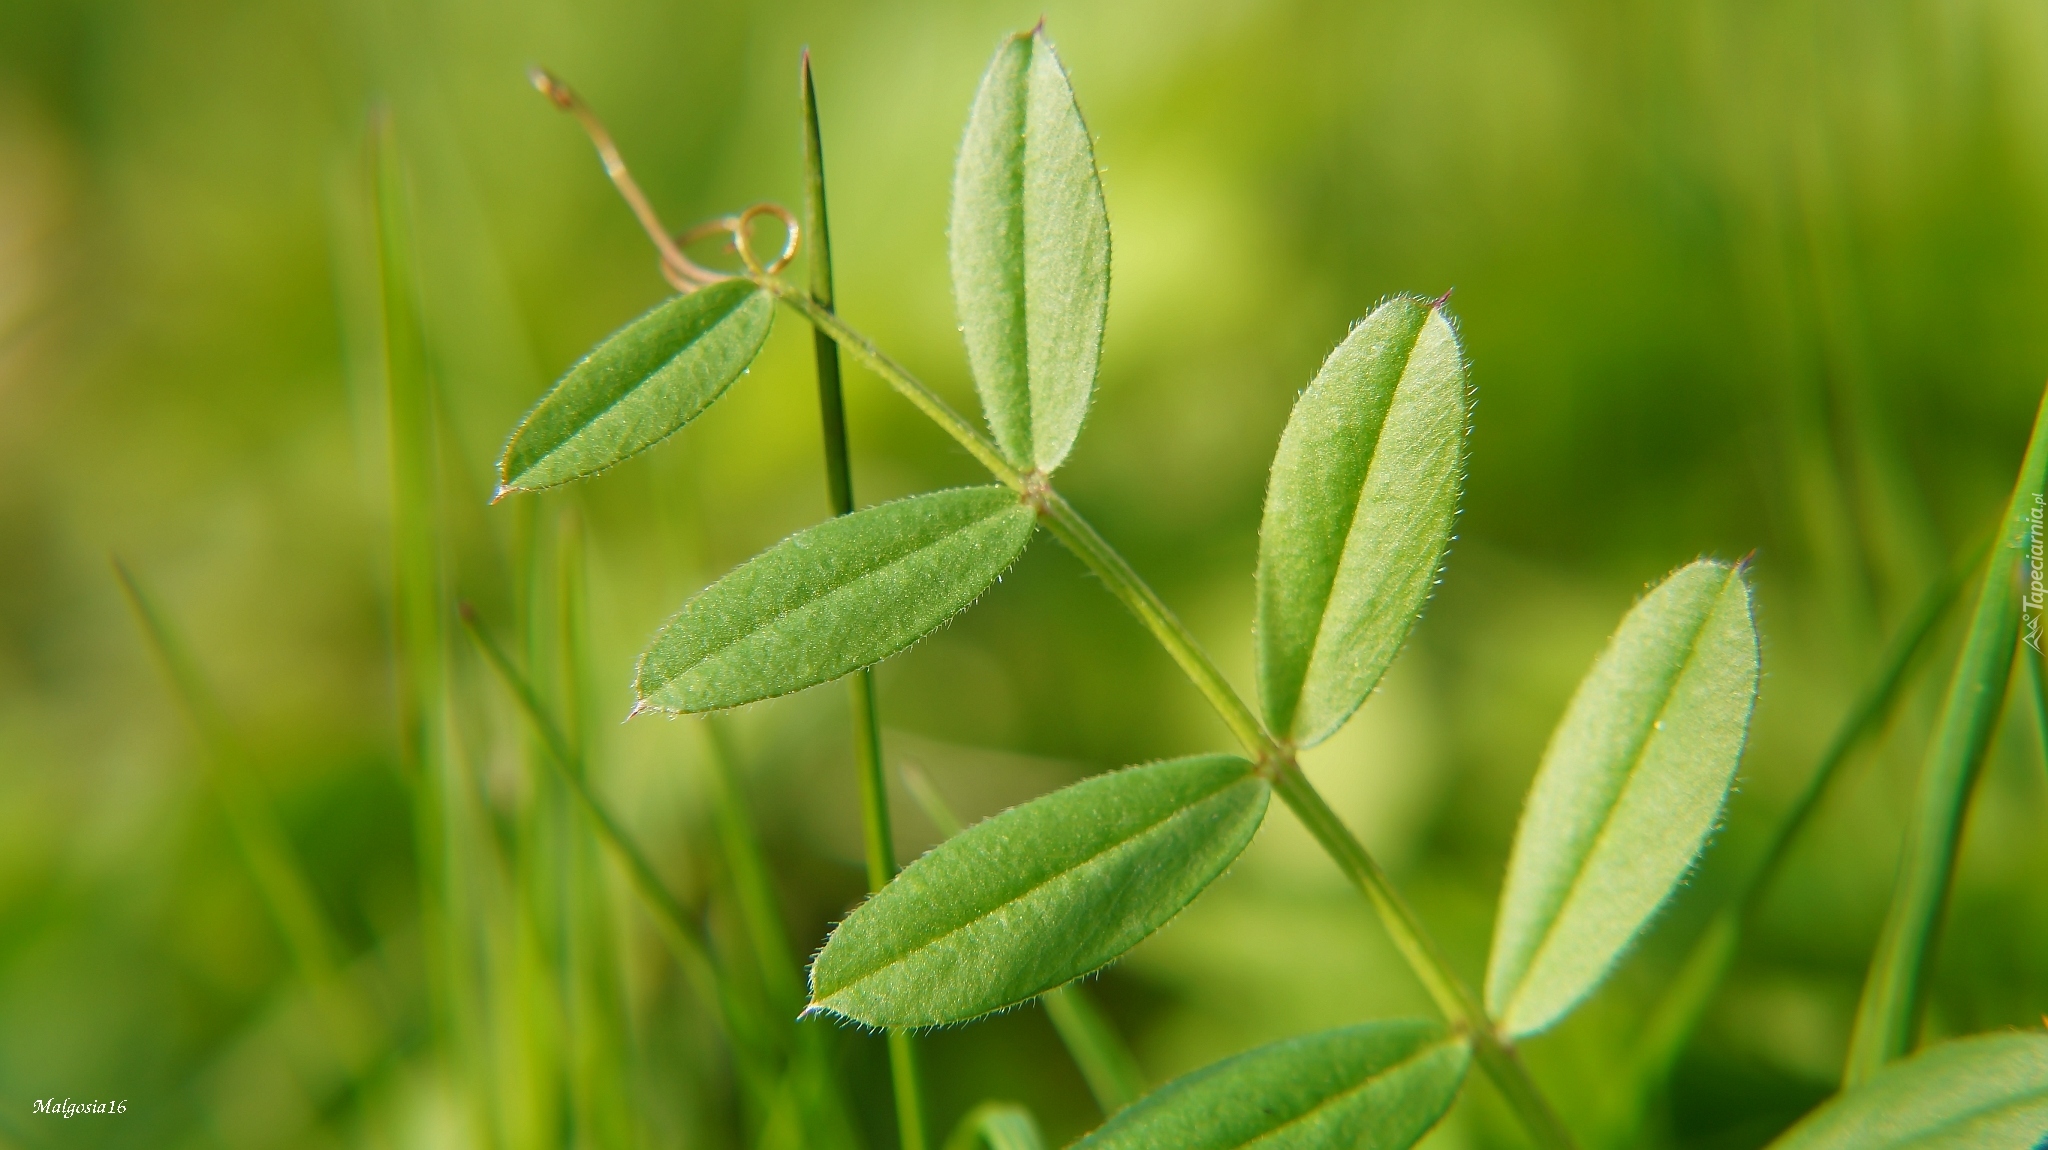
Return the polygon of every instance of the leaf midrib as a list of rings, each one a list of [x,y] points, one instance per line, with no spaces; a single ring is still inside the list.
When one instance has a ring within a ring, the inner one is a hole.
[[[1237,1143],[1231,1150],[1245,1150],[1269,1139],[1290,1127],[1298,1125],[1342,1101],[1371,1087],[1453,1043],[1446,1039],[1440,1039],[1405,1058],[1386,1067],[1353,1086],[1327,1097],[1309,1109],[1284,1122],[1260,1132],[1252,1139]]]
[[[1614,811],[1634,780],[1661,721],[1669,707],[1677,686],[1697,655],[1700,639],[1718,609],[1731,580],[1739,578],[1739,570],[1730,568],[1709,600],[1708,606],[1688,638],[1684,657],[1678,661],[1676,670],[1665,684],[1660,701],[1647,726],[1646,733],[1632,755],[1622,783],[1603,807],[1599,830],[1578,859],[1564,888],[1565,892],[1545,928],[1541,942],[1531,954],[1516,984],[1515,990],[1502,1012],[1503,1016],[1512,1015],[1525,997],[1531,975],[1537,970],[1556,937],[1556,927],[1571,904],[1587,868],[1612,830]]]
[[[897,953],[869,968],[812,1004],[823,1007],[827,1000],[845,995],[867,981],[987,919],[1005,907],[1021,902],[1084,866],[1137,842],[1183,814],[1254,778],[1248,767],[1239,776],[1176,807],[1161,817],[1119,840],[1054,873],[968,919]]]
[[[565,450],[591,427],[640,390],[648,380],[672,364],[681,356],[701,342],[746,304],[755,298],[756,292],[736,296],[736,302],[707,324],[695,335],[603,407],[585,419],[561,441],[521,469],[518,474],[523,477]],[[523,423],[514,438],[515,443],[526,427]],[[541,406],[545,406],[546,400],[544,396]]]
[[[1969,1122],[1989,1115],[1996,1116],[1997,1112],[2024,1103],[2048,1100],[2048,1086],[2038,1086],[2024,1094],[2003,1098],[1950,1117],[1936,1125],[1915,1129],[1904,1135],[1906,1139],[1917,1140],[1935,1136],[1955,1129]],[[1910,1142],[1887,1135],[1888,1141],[1876,1144],[1875,1150],[1883,1150],[1910,1145]]]
[[[640,693],[643,699],[679,681],[712,659],[774,627],[789,617],[889,572],[915,559],[922,554],[970,530],[987,524],[1013,510],[1008,506],[999,511],[979,517],[939,535],[899,557],[867,570],[844,582],[832,585],[823,593],[771,614],[758,625],[727,641],[707,649],[679,671],[649,690]]]
[[[1327,581],[1319,580],[1316,589],[1315,632],[1303,654],[1300,679],[1293,689],[1293,698],[1287,725],[1293,729],[1299,722],[1309,674],[1323,645],[1331,600],[1353,535],[1358,529],[1357,514],[1365,489],[1370,483],[1374,469],[1380,461],[1378,449],[1387,422],[1392,416],[1416,349],[1430,319],[1426,314],[1402,350],[1399,370],[1395,372],[1385,408],[1371,430],[1370,443],[1366,446],[1367,464],[1357,484],[1345,492],[1344,535],[1336,548]]]

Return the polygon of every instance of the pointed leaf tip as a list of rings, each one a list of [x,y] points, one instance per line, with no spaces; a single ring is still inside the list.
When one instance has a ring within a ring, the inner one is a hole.
[[[1272,729],[1308,747],[1332,735],[1365,700],[1393,660],[1436,585],[1449,545],[1462,488],[1468,399],[1466,366],[1455,333],[1440,311],[1419,298],[1404,296],[1388,300],[1352,328],[1296,402],[1273,463],[1261,529],[1257,590],[1258,676],[1262,705]]]
[[[1051,472],[1067,457],[1087,412],[1096,376],[1108,301],[1111,235],[1091,141],[1065,72],[1041,25],[1003,39],[977,91],[956,167],[950,233],[950,257],[958,311],[976,386],[999,450],[1016,467]]]
[[[1580,684],[1543,757],[1528,797],[1513,847],[1487,974],[1486,1006],[1511,1038],[1550,1027],[1595,989],[1689,871],[1716,823],[1743,747],[1758,683],[1759,659],[1750,588],[1739,567],[1703,559],[1675,572],[1636,603]]]

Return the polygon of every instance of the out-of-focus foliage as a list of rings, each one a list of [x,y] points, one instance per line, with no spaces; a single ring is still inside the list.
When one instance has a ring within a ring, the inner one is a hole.
[[[2031,0],[1338,3],[748,4],[14,0],[0,7],[0,1145],[267,1147],[548,1143],[571,1114],[586,1145],[731,1144],[744,1117],[715,1026],[598,855],[567,852],[581,878],[482,876],[473,897],[546,907],[558,888],[609,892],[477,943],[495,1014],[467,1063],[446,1060],[430,1002],[389,652],[391,549],[376,252],[365,137],[381,99],[407,164],[444,472],[441,555],[457,593],[519,629],[606,795],[737,967],[751,943],[716,836],[700,725],[625,716],[634,656],[675,606],[741,561],[826,514],[808,333],[787,321],[719,407],[603,480],[488,508],[502,433],[589,347],[667,295],[652,253],[573,125],[524,85],[531,62],[559,71],[604,115],[656,204],[676,228],[763,199],[800,203],[796,53],[808,42],[818,69],[841,312],[966,410],[974,395],[947,274],[948,187],[969,105],[994,44],[1044,13],[1087,113],[1116,244],[1100,381],[1061,486],[1181,613],[1244,690],[1253,682],[1253,573],[1267,466],[1297,392],[1353,321],[1395,291],[1451,297],[1477,392],[1465,501],[1446,577],[1396,670],[1307,767],[1475,982],[1523,793],[1577,679],[1646,582],[1697,556],[1754,550],[1765,677],[1751,745],[1714,851],[1598,996],[1524,1054],[1588,1143],[1611,1130],[1617,1062],[1687,944],[1760,847],[1913,598],[1999,514],[2048,358],[2048,13]],[[1229,748],[1228,735],[1144,634],[1059,548],[1037,547],[967,615],[878,671],[889,751],[976,818],[1119,764]],[[1759,1147],[1833,1088],[1934,704],[1926,673],[1878,750],[1851,764],[1797,847],[1656,1115],[1651,1137],[1687,1147]],[[1286,813],[1275,813],[1227,877],[1091,987],[1155,1084],[1266,1042],[1430,1009],[1362,904]],[[2035,733],[2008,717],[1982,783],[1932,984],[1930,1036],[2035,1024],[2048,1002],[2048,786]],[[738,769],[801,955],[864,891],[842,694],[817,690],[749,708],[734,719]],[[127,559],[187,643],[332,930],[340,975],[388,1024],[385,1055],[367,1064],[340,1052],[234,841],[208,744],[192,734],[121,599],[106,554]],[[1100,1121],[1081,1078],[1034,1007],[926,1041],[933,1130],[993,1096],[1027,1103],[1059,1143]],[[453,741],[485,820],[467,828],[469,858],[505,835],[569,835],[529,767],[527,730],[472,658],[456,653]],[[920,417],[857,368],[848,377],[856,489],[865,504],[983,477]],[[879,1146],[890,1121],[881,1042],[850,1030],[834,1038],[863,1137]],[[1474,1082],[1430,1146],[1518,1145],[1491,1087]],[[554,609],[564,522],[588,541],[588,619]],[[31,1117],[31,1097],[127,1098],[120,1116]],[[896,809],[901,858],[938,837],[907,799]],[[561,1040],[562,1017],[620,1022]],[[479,1114],[477,1081],[519,1105]],[[1950,624],[1926,666],[1954,657]]]

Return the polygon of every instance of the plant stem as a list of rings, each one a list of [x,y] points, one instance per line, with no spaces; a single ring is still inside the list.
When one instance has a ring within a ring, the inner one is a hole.
[[[944,430],[978,460],[997,480],[1021,493],[1025,486],[1023,475],[1003,458],[996,447],[938,395],[835,314],[799,290],[772,277],[756,277],[755,282],[804,317],[818,329],[827,333],[836,345],[845,348]]]
[[[1040,494],[1041,518],[1050,532],[1102,579],[1111,592],[1134,613],[1217,712],[1234,736],[1260,761],[1291,760],[1291,753],[1277,743],[1180,621],[1119,553],[1047,483]]]
[[[1921,775],[1900,864],[1899,879],[1863,991],[1844,1074],[1844,1088],[1859,1084],[1912,1047],[1926,986],[1928,967],[1953,877],[1964,816],[2001,710],[2018,640],[2021,606],[2018,577],[2031,542],[2029,526],[2048,477],[2048,393],[2044,393],[2027,449],[1987,565],[1971,623]]]
[[[867,875],[870,891],[879,891],[896,873],[877,700],[871,669],[863,668],[848,678],[854,753],[858,772]],[[798,297],[810,313],[832,317],[833,287],[824,167],[816,94],[808,50],[802,56],[800,75],[806,181],[804,229],[809,236],[810,294]],[[834,515],[847,515],[854,509],[837,333],[813,321],[814,348],[828,488]],[[892,1030],[887,1039],[901,1150],[926,1150],[926,1137],[913,1038],[906,1032]]]
[[[1444,1015],[1471,1039],[1476,1057],[1540,1146],[1562,1150],[1576,1144],[1528,1073],[1511,1043],[1498,1034],[1476,994],[1459,978],[1415,914],[1371,856],[1289,756],[1273,777],[1275,789],[1345,874],[1369,898],[1396,947]]]
[[[1291,748],[1274,739],[1185,627],[1135,570],[1041,475],[1025,476],[1003,459],[993,444],[926,386],[857,331],[801,293],[769,276],[755,281],[849,349],[877,375],[935,421],[998,479],[1035,505],[1047,529],[1075,554],[1138,618],[1194,684],[1343,871],[1366,894],[1406,960],[1448,1018],[1471,1037],[1477,1057],[1540,1146],[1563,1150],[1576,1145],[1508,1042],[1499,1036],[1478,1000],[1461,981],[1367,851],[1300,772]]]

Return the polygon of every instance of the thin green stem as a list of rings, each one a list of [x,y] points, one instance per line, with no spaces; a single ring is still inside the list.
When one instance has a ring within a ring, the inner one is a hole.
[[[1258,760],[1277,760],[1292,756],[1264,730],[1264,726],[1180,621],[1119,553],[1050,485],[1042,482],[1039,486],[1040,517],[1050,532],[1102,579],[1106,587],[1135,614],[1218,713],[1233,734]]]
[[[720,720],[709,716],[701,723],[705,734],[714,813],[739,907],[764,983],[775,1010],[793,1013],[801,1009],[805,997],[766,865],[765,855],[739,789],[731,740]]]
[[[1510,1045],[1500,1037],[1472,992],[1463,984],[1370,855],[1299,771],[1290,747],[1274,739],[1181,622],[1126,561],[1040,474],[1025,475],[1004,460],[993,444],[926,386],[846,323],[798,291],[768,276],[756,281],[848,348],[869,368],[931,418],[1003,482],[1038,509],[1041,522],[1131,610],[1199,690],[1339,866],[1368,897],[1404,957],[1444,1013],[1472,1038],[1477,1057],[1540,1146],[1560,1150],[1576,1145]]]
[[[905,1030],[890,1030],[887,1035],[894,1103],[898,1117],[900,1143],[904,1150],[925,1150],[927,1144],[924,1125],[922,1095],[916,1048],[912,1035]]]
[[[1112,1115],[1145,1094],[1144,1077],[1127,1047],[1077,981],[1044,993],[1039,999],[1105,1117]]]
[[[1902,853],[1898,883],[1863,990],[1844,1074],[1844,1087],[1860,1084],[1913,1046],[1935,943],[1953,878],[1965,814],[2002,708],[2018,638],[2021,613],[2020,574],[2035,532],[2039,532],[2044,480],[2048,475],[2048,393],[2044,393],[2025,455],[1996,537],[1965,640],[1920,779]]]
[[[1422,923],[1377,863],[1306,778],[1295,761],[1289,757],[1273,777],[1275,789],[1340,868],[1370,900],[1398,950],[1421,981],[1440,1011],[1473,1042],[1474,1054],[1540,1146],[1556,1150],[1574,1147],[1574,1140],[1526,1069],[1513,1045],[1498,1033],[1479,999],[1457,975]]]
[[[805,1000],[802,972],[795,962],[761,844],[739,788],[735,767],[737,758],[722,720],[708,716],[704,721],[715,816],[741,912],[773,1011],[778,1018],[795,1017]],[[799,1020],[794,1025],[794,1042],[789,1069],[794,1101],[803,1114],[809,1135],[808,1147],[852,1146],[851,1119],[831,1067],[830,1035],[823,1025]]]
[[[353,1076],[362,1076],[390,1039],[381,1017],[341,970],[342,946],[266,797],[257,791],[254,774],[218,700],[193,657],[127,566],[116,559],[113,568],[148,644],[199,737],[212,766],[208,773],[234,840],[260,896],[328,1030],[337,1058]]]
[[[800,77],[806,182],[804,228],[809,237],[810,288],[807,295],[784,289],[776,293],[785,302],[797,301],[812,323],[828,488],[834,515],[848,515],[854,508],[837,331],[831,330],[833,299],[832,267],[823,155],[815,85],[807,49],[801,58]],[[849,697],[869,888],[878,892],[896,873],[877,700],[871,669],[861,669],[849,677]],[[913,1038],[906,1032],[891,1032],[887,1038],[901,1150],[926,1150],[926,1136]],[[880,355],[862,340],[867,355]]]
[[[464,604],[460,618],[478,650],[507,687],[549,752],[545,758],[587,819],[599,839],[623,869],[655,925],[659,935],[703,1002],[719,1005],[729,1038],[744,1051],[741,1062],[758,1064],[758,1053],[769,1045],[769,1025],[734,995],[721,977],[705,943],[693,933],[687,911],[662,880],[643,851],[590,790],[582,761],[533,688],[482,626],[473,609]],[[749,1075],[755,1088],[764,1087],[757,1072]]]
[[[995,446],[936,393],[827,308],[822,307],[806,293],[772,277],[758,277],[755,282],[828,335],[941,427],[991,472],[998,481],[1021,493],[1025,486],[1023,474],[1005,460]]]

